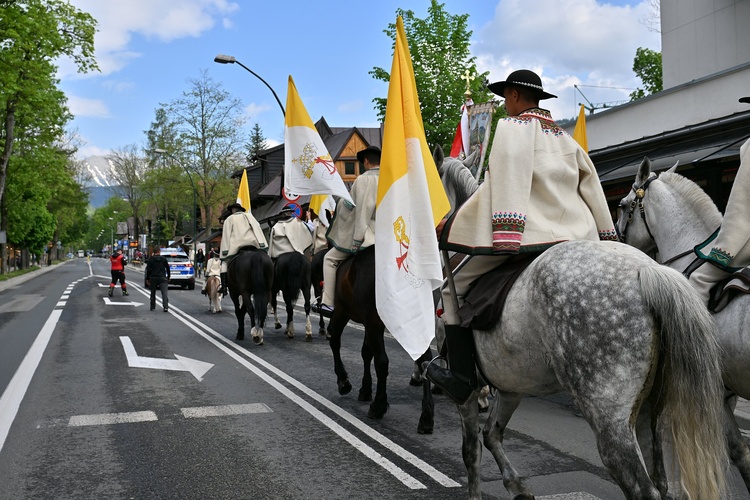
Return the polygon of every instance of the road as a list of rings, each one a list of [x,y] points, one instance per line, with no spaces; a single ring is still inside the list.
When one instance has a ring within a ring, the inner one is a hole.
[[[441,396],[436,397],[435,434],[418,435],[421,388],[408,386],[413,363],[393,339],[386,339],[390,360],[389,411],[381,421],[367,418],[368,406],[356,398],[362,367],[360,353],[363,331],[351,324],[344,333],[342,355],[355,389],[346,397],[337,393],[330,347],[315,327],[313,342],[304,342],[303,314],[295,316],[296,338],[290,339],[268,322],[263,346],[233,341],[236,323],[230,299],[223,300],[223,314],[209,314],[207,299],[196,290],[169,289],[170,311],[149,311],[141,270],[127,269],[130,295],[107,298],[108,261],[76,259],[0,290],[0,499],[87,498],[183,499],[244,498],[303,499],[314,498],[443,499],[466,498],[466,472],[460,456],[461,433],[456,408]],[[623,499],[599,460],[591,431],[567,396],[526,399],[511,420],[504,444],[512,461],[540,499]],[[492,456],[485,452],[482,463],[484,498],[508,498]],[[733,498],[750,498],[734,469],[731,475]],[[742,421],[747,436],[750,421]]]

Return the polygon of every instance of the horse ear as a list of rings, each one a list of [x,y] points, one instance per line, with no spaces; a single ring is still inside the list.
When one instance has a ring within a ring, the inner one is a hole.
[[[445,157],[444,152],[441,146],[439,145],[438,145],[434,148],[433,153],[433,158],[438,171],[440,171],[442,165]]]
[[[649,157],[644,157],[640,166],[639,167],[635,182],[636,185],[641,185],[649,178],[651,171],[651,165]]]
[[[676,169],[679,164],[679,159],[668,171],[668,173],[675,173],[676,171]]]
[[[480,150],[480,146],[475,146],[473,151],[463,162],[464,166],[465,166],[469,168],[473,167],[478,161],[480,156],[479,154]]]

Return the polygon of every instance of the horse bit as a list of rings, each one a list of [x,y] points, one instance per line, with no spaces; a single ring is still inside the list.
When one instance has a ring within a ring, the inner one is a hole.
[[[628,218],[622,232],[619,236],[622,242],[626,242],[626,237],[627,225],[632,222],[634,213],[637,209],[640,213],[641,218],[651,239],[656,241],[651,231],[645,215],[644,202],[646,191],[651,182],[659,177],[655,174],[651,174],[647,180],[640,185],[634,183],[632,189],[635,194],[635,198],[630,204],[627,213]],[[677,260],[693,253],[694,249],[689,249],[661,263],[663,265],[667,265]],[[697,263],[694,261],[682,272],[688,277],[694,269],[693,265]]]

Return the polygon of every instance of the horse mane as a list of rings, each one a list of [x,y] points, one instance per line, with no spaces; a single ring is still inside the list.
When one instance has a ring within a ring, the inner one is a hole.
[[[709,226],[718,227],[722,224],[723,217],[721,213],[714,203],[705,191],[693,181],[679,174],[672,172],[664,172],[659,175],[659,179],[670,187],[692,207],[695,212],[705,218]]]

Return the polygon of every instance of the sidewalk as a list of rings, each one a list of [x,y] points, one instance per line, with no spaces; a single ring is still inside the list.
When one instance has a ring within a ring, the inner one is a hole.
[[[23,275],[0,281],[0,292],[23,283],[35,277],[58,268],[60,265],[65,265],[67,261],[49,266],[44,266],[37,270],[29,272]]]

